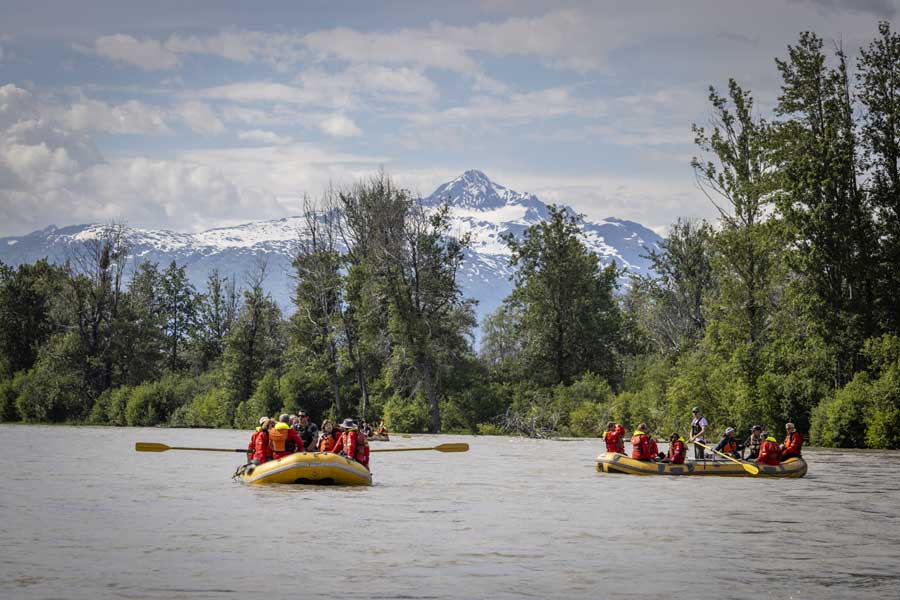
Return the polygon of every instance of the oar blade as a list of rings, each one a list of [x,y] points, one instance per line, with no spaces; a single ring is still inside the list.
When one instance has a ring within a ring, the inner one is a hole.
[[[759,468],[754,465],[747,463],[742,463],[743,465],[744,470],[748,473],[752,475],[758,475],[759,473]]]
[[[436,446],[432,449],[442,452],[465,452],[469,450],[469,446],[468,443],[447,443]]]
[[[135,447],[135,451],[140,452],[164,452],[170,450],[170,448],[168,445],[160,443],[156,443],[136,442]]]

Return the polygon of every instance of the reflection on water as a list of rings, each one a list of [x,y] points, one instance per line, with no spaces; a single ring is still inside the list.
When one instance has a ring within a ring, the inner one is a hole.
[[[154,441],[175,445],[235,448],[246,445],[247,434],[230,431],[0,426],[0,445],[15,457],[21,448],[37,448],[43,455],[9,463],[0,498],[0,598],[218,598],[268,592],[278,597],[447,598],[556,598],[578,592],[597,598],[895,598],[900,588],[899,452],[808,451],[809,476],[799,480],[736,478],[671,478],[597,474],[592,464],[602,445],[594,441],[560,442],[488,437],[422,436],[374,445],[378,448],[432,445],[449,441],[469,441],[470,453],[378,453],[371,458],[375,484],[370,488],[246,486],[229,479],[241,455],[173,451],[157,454],[133,452],[134,441]]]

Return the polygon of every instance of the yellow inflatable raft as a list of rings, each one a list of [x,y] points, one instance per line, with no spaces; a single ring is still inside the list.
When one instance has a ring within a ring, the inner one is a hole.
[[[241,467],[235,476],[245,483],[254,484],[266,484],[270,483],[330,485],[366,486],[372,484],[372,474],[361,464],[337,454],[312,452],[295,453],[280,459],[266,462],[258,466]]]
[[[390,438],[388,434],[374,434],[370,436],[368,436],[368,440],[371,441],[386,441],[384,442],[390,441]]]
[[[725,460],[687,460],[684,464],[676,465],[635,460],[622,454],[608,452],[599,455],[596,460],[596,468],[599,473],[618,473],[634,475],[662,475],[681,476],[688,475],[711,476],[732,476],[797,478],[802,477],[807,473],[807,463],[801,458],[790,459],[777,466],[751,464],[759,467],[759,472],[756,476],[748,473],[741,464]]]

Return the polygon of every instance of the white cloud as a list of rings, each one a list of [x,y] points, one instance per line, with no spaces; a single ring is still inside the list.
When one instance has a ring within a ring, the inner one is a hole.
[[[68,107],[46,107],[28,91],[13,85],[0,86],[0,235],[21,234],[47,225],[124,220],[132,225],[194,231],[230,222],[282,217],[297,212],[302,194],[320,194],[332,181],[348,183],[386,163],[386,158],[329,153],[313,146],[293,143],[275,133],[262,130],[243,132],[245,139],[270,142],[266,147],[195,151],[178,154],[167,160],[156,160],[140,156],[106,161],[83,132],[70,130],[53,115],[73,115]]]
[[[181,104],[177,109],[177,113],[180,117],[193,131],[203,134],[215,134],[225,131],[225,126],[214,111],[206,104],[201,102],[192,101]]]
[[[266,130],[254,129],[255,130],[242,131],[238,133],[238,139],[245,141],[271,145],[283,145],[291,143],[293,141],[291,137],[279,135],[271,131]]]
[[[70,105],[58,107],[53,111],[57,120],[68,129],[80,131],[93,130],[125,134],[150,133],[166,133],[170,131],[166,122],[165,111],[136,101],[129,101],[119,105],[111,105],[94,99],[82,99]]]
[[[176,54],[166,49],[159,41],[152,39],[139,40],[133,37],[121,34],[96,38],[94,47],[95,52],[99,55],[112,60],[134,65],[148,71],[173,69],[181,63]]]
[[[362,131],[353,120],[343,115],[335,114],[324,118],[319,124],[319,128],[325,133],[334,137],[353,137],[361,135]]]

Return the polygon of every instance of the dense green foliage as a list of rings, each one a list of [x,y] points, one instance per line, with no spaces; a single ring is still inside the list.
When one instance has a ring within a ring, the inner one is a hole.
[[[473,348],[473,301],[463,297],[456,279],[469,239],[451,236],[447,207],[424,207],[382,173],[304,206],[307,217],[294,260],[294,311],[286,319],[263,288],[264,261],[239,284],[213,273],[202,291],[190,286],[183,265],[132,264],[125,229],[115,225],[75,250],[67,264],[0,265],[0,420],[10,421],[252,428],[259,416],[307,409],[317,421],[353,416],[385,421],[392,430],[596,436],[610,419],[631,428],[644,421],[659,435],[687,429],[691,406],[701,405],[715,432],[759,424],[776,433],[790,420],[817,445],[879,448],[900,448],[900,126],[900,38],[881,22],[876,39],[861,51],[855,73],[841,48],[829,53],[818,36],[804,32],[775,65],[783,83],[777,104],[768,120],[755,114],[753,96],[732,79],[723,94],[710,87],[710,122],[693,126],[699,155],[691,163],[698,182],[719,213],[715,223],[678,219],[660,248],[647,251],[654,271],[617,291],[618,266],[603,266],[581,237],[577,214],[551,206],[549,219],[505,240],[511,252],[514,291],[482,324],[480,350]]]

